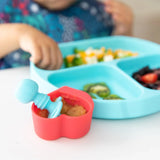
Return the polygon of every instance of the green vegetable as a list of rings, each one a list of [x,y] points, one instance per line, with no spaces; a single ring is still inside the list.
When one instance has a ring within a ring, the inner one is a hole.
[[[104,98],[108,96],[110,93],[110,91],[107,85],[103,82],[100,83],[88,84],[84,86],[84,91],[86,91],[88,93],[92,93],[96,94],[100,97]]]
[[[80,57],[75,57],[72,62],[73,66],[76,66],[84,64],[83,61],[84,60]]]
[[[64,59],[64,63],[67,68],[70,67],[74,66],[73,65],[73,63],[69,63],[65,57]]]
[[[84,91],[87,92],[88,92],[88,89],[95,84],[91,83],[90,84],[86,84],[83,88]]]
[[[97,94],[98,96],[103,98],[107,97],[110,93],[107,89],[106,91],[98,91]]]
[[[94,83],[86,84],[83,88],[83,90],[89,94],[92,98],[97,99],[112,100],[120,100],[124,99],[120,97],[119,96],[114,94],[110,94],[110,90],[107,85],[103,82],[99,82],[101,83]]]
[[[106,98],[103,99],[108,100],[122,100],[124,98],[118,97],[120,96],[113,94],[108,95]]]
[[[102,58],[98,59],[98,62],[103,62],[104,61],[103,57],[104,58],[103,56]]]
[[[80,52],[84,52],[86,50],[81,50],[77,48],[76,49],[75,47],[73,52],[76,54]]]

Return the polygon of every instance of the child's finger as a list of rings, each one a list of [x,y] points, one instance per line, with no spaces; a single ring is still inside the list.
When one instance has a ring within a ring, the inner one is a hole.
[[[132,21],[131,21],[129,16],[126,16],[115,14],[114,13],[113,18],[114,22],[118,24],[124,24],[124,21],[126,25],[124,26],[132,25]]]
[[[131,9],[127,8],[129,7],[119,5],[118,7],[118,5],[114,7],[107,7],[105,8],[106,12],[110,13],[111,14],[117,14],[125,16],[127,15],[124,13],[126,13],[131,17],[132,17],[132,13]]]
[[[50,48],[50,52],[51,64],[50,65],[47,69],[51,70],[58,69],[60,68],[59,63],[59,53],[60,51],[57,45],[57,44],[52,45],[54,44],[50,45],[53,47]]]
[[[33,46],[33,50],[32,48],[30,52],[31,53],[31,57],[30,60],[35,64],[37,64],[41,61],[42,57],[42,52],[40,47],[38,46]]]
[[[105,3],[106,7],[107,5],[111,7],[116,7],[118,5],[126,5],[126,4],[120,1],[116,0],[107,0]]]
[[[57,69],[61,68],[63,61],[62,55],[60,50],[59,49],[58,47],[57,52]]]
[[[53,49],[50,48],[50,65],[45,69],[50,70],[58,69],[57,68],[57,56],[54,52]]]
[[[113,3],[113,8],[118,8],[122,14],[124,11],[130,12],[131,8],[126,4],[122,2],[116,1]]]
[[[63,64],[63,60],[62,56],[59,56],[62,54],[59,54],[58,63],[58,69],[61,68],[62,64]]]
[[[117,4],[115,3],[120,3],[118,1],[112,0],[106,0],[104,3],[105,7],[113,7]]]
[[[110,12],[111,9],[113,13],[115,9],[118,9],[120,13],[121,12],[122,12],[127,9],[127,11],[129,7],[125,4],[122,2],[111,0],[112,1],[106,4],[105,5],[105,9]]]
[[[113,14],[112,18],[113,18],[114,21],[118,23],[122,21],[122,16],[121,16],[118,14]]]
[[[115,7],[106,7],[105,9],[107,12],[112,14],[113,13],[117,14],[121,14],[121,10],[119,8]]]
[[[63,62],[62,55],[60,50],[57,44],[54,44],[54,47],[51,48],[51,56],[53,60],[52,61],[52,67],[51,65],[52,69],[59,69],[61,66]],[[53,66],[53,62],[55,65],[56,66]]]
[[[120,2],[115,1],[111,0],[108,2],[107,0],[108,3],[105,4],[105,11],[109,13],[114,13],[119,11],[117,10],[121,10],[121,13],[122,12],[121,8],[122,9],[121,5],[119,4]]]
[[[39,67],[43,69],[45,69],[49,66],[51,62],[50,57],[50,51],[49,47],[46,46],[42,48],[42,59],[40,63],[39,62]]]

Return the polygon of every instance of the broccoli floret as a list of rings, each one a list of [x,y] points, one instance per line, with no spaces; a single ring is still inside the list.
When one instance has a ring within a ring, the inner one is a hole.
[[[80,57],[75,57],[72,62],[73,65],[75,66],[84,64],[83,61],[84,60]]]

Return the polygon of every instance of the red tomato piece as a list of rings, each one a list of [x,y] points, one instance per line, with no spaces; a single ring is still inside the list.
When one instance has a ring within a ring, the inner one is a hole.
[[[155,83],[157,81],[158,77],[158,75],[154,73],[148,73],[144,75],[141,77],[141,80],[145,83],[149,84],[150,83]]]

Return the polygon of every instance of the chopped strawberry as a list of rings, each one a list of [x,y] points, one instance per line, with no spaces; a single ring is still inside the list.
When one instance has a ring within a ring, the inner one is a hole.
[[[158,75],[154,73],[148,73],[146,74],[141,77],[141,79],[142,81],[147,84],[154,83],[158,80]]]

